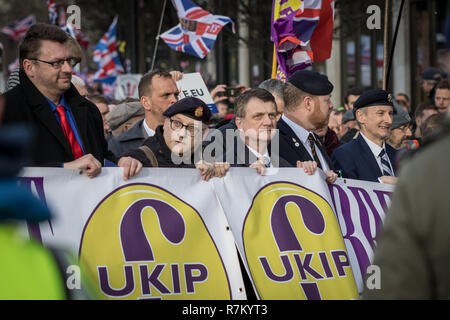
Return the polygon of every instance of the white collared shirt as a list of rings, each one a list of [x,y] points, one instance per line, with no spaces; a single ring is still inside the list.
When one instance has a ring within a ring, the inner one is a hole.
[[[144,118],[143,125],[143,126],[149,138],[150,137],[155,135],[155,131],[150,128],[149,127],[147,124],[145,119]]]
[[[268,150],[266,149],[264,154],[262,154],[252,148],[248,145],[246,145],[249,150],[255,155],[257,159],[262,158],[260,157],[267,158],[269,161],[269,167],[272,168],[273,168],[273,165],[270,157],[268,153]]]
[[[312,133],[315,138],[313,131],[310,132],[305,129],[301,126],[294,122],[288,118],[287,118],[283,113],[282,118],[294,132],[310,155],[312,159],[314,159],[311,148],[308,138],[310,133]],[[323,171],[327,170],[331,170],[330,169],[326,161],[324,156],[322,154],[320,149],[315,142],[316,146],[316,153],[321,163],[322,169]]]
[[[381,161],[380,152],[384,149],[387,156],[387,153],[385,147],[385,143],[384,141],[382,146],[383,147],[381,147],[372,141],[370,140],[360,131],[360,135],[363,137],[370,149],[374,156],[381,171],[382,173],[383,171]],[[392,173],[395,175],[392,165],[388,156],[385,158],[387,158]]]

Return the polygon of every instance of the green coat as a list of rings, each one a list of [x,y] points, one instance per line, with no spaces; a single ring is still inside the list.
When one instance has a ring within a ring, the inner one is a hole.
[[[400,177],[393,195],[391,206],[386,216],[384,228],[379,238],[374,258],[374,264],[380,267],[381,289],[366,290],[362,297],[368,299],[450,299],[450,160],[450,134],[442,139],[429,146],[404,166],[400,173]]]

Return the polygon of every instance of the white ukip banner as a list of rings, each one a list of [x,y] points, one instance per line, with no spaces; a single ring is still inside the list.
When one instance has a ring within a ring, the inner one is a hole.
[[[202,181],[196,169],[146,168],[137,176],[126,182],[122,181],[122,168],[104,168],[98,177],[90,179],[78,171],[55,168],[26,168],[19,181],[47,203],[53,214],[53,219],[36,225],[28,225],[28,231],[47,245],[65,247],[77,252],[104,298],[115,299],[245,299],[246,295],[236,249],[237,246],[259,299],[357,299],[364,287],[363,280],[367,267],[371,264],[376,237],[380,232],[384,218],[384,212],[390,203],[391,186],[369,182],[339,179],[334,185],[328,185],[321,169],[311,177],[298,168],[269,169],[266,176],[259,176],[253,168],[232,168],[223,179],[214,178],[207,182]]]
[[[80,257],[105,298],[116,299],[246,299],[235,244],[214,193],[213,184],[202,181],[196,169],[143,169],[139,176],[126,183],[122,180],[122,168],[104,168],[98,177],[91,179],[75,170],[28,168],[23,172],[21,182],[47,203],[54,217],[50,222],[40,223],[39,228],[28,226],[32,233],[41,238],[45,245],[62,246],[79,252]]]
[[[337,219],[332,209],[329,192],[323,172],[319,171],[312,176],[307,176],[303,171],[296,168],[268,169],[268,175],[260,176],[254,171],[242,168],[232,168],[230,173],[221,181],[214,181],[217,195],[230,224],[238,247],[252,279],[256,292],[261,299],[358,299],[358,293],[350,262]]]
[[[385,213],[390,204],[390,198],[394,188],[392,185],[379,183],[348,179],[338,179],[333,185],[329,185],[334,210],[337,215],[349,256],[353,271],[358,287],[359,292],[362,293],[364,286],[363,280],[366,275],[366,271],[373,260],[374,249],[376,245],[376,238],[382,228],[383,222],[385,217]]]

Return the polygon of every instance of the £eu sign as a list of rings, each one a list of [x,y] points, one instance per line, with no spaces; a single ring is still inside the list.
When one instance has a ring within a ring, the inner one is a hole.
[[[146,299],[231,299],[231,293],[227,274],[216,246],[198,212],[187,204],[164,189],[152,185],[142,184],[134,184],[119,188],[102,201],[94,211],[85,227],[80,248],[80,259],[87,265],[92,277],[97,280],[100,291],[107,298]]]
[[[263,299],[351,299],[359,297],[339,226],[335,216],[329,204],[319,195],[303,187],[291,183],[277,182],[265,186],[255,197],[245,220],[243,232],[243,239],[246,258],[259,295]]]

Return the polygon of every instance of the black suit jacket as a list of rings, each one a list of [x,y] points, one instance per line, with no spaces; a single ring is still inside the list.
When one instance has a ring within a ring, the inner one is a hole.
[[[223,159],[217,159],[217,161],[226,161],[230,163],[231,167],[248,167],[256,161],[258,160],[257,158],[243,142],[239,137],[234,137],[234,150],[228,148],[224,155]],[[281,168],[284,167],[293,167],[290,163],[281,157],[278,158],[278,162],[274,159],[274,155],[270,154],[271,150],[270,145],[268,147],[269,156],[271,157],[272,166]]]
[[[359,134],[357,138],[339,147],[333,152],[332,159],[334,166],[336,170],[342,170],[342,176],[346,178],[370,181],[378,182],[379,177],[383,176],[382,172],[372,152],[363,137]],[[388,144],[385,144],[386,152],[395,172],[396,169],[395,164],[396,150]]]
[[[32,161],[27,165],[49,167],[60,167],[63,163],[75,160],[68,142],[57,119],[53,113],[49,104],[45,98],[29,79],[23,71],[20,71],[20,84],[11,90],[5,93],[5,108],[3,124],[22,123],[33,128],[34,132],[34,138],[32,152]],[[103,129],[103,120],[97,107],[91,102],[79,95],[75,87],[72,85],[64,94],[65,99],[72,111],[82,142],[85,154],[91,154],[103,164],[105,158],[116,163],[114,155],[108,151]]]
[[[296,162],[299,161],[314,161],[314,160],[304,146],[300,139],[284,120],[281,118],[277,123],[277,128],[279,131],[279,154],[294,167],[296,167]],[[315,134],[316,143],[321,153],[328,165],[331,171],[333,170],[333,166],[331,161],[327,154],[326,150],[321,143],[319,137]]]

